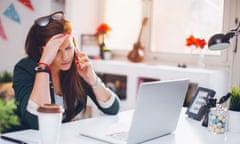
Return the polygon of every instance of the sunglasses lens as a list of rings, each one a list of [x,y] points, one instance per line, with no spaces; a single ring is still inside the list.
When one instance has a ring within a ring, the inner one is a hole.
[[[61,13],[57,13],[53,15],[50,17],[54,20],[60,21],[63,17],[63,14]]]
[[[36,20],[36,22],[39,26],[44,27],[48,25],[50,19],[46,17],[42,17],[44,18],[40,18]]]
[[[52,20],[59,21],[63,19],[63,12],[58,12],[54,13],[48,16],[38,18],[35,22],[38,26],[43,27],[47,26],[49,24],[50,20]]]

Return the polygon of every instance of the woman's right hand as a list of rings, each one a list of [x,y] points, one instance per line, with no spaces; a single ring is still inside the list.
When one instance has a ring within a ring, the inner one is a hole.
[[[53,36],[49,39],[45,45],[45,46],[42,47],[43,51],[40,59],[40,62],[45,63],[49,65],[52,63],[57,54],[59,48],[65,40],[68,36],[69,38],[69,34],[65,34],[61,33],[62,34],[57,34]]]

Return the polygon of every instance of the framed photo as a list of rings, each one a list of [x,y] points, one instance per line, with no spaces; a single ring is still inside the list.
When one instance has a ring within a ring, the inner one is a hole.
[[[207,109],[206,108],[207,100],[212,97],[214,97],[216,92],[214,90],[201,87],[198,87],[198,88],[189,107],[188,108],[186,114],[190,117],[196,120],[200,121],[203,117]]]
[[[97,73],[97,74],[102,80],[106,85],[108,87],[118,95],[120,100],[126,100],[127,98],[127,76],[125,75],[114,74],[106,73]]]
[[[89,58],[94,59],[98,59],[100,56],[100,48],[98,42],[98,37],[96,35],[92,34],[82,34],[81,37],[81,47],[80,47],[82,51],[86,53],[89,57]]]
[[[186,96],[184,101],[184,105],[182,106],[186,107],[189,107],[194,97],[198,87],[198,83],[192,82],[190,82],[187,90]]]

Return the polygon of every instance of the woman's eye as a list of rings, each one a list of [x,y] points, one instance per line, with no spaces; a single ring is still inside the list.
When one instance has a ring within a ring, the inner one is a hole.
[[[71,48],[73,47],[67,47],[64,49],[69,50],[73,49]]]

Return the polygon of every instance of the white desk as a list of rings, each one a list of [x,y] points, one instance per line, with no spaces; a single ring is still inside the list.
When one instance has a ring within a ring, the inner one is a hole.
[[[227,132],[224,134],[215,134],[208,132],[207,127],[202,127],[200,122],[186,117],[185,113],[185,109],[181,112],[181,116],[176,130],[173,134],[169,135],[147,142],[146,144],[240,144],[240,133],[233,133]],[[96,129],[103,126],[106,130],[110,125],[114,123],[129,123],[131,119],[132,111],[122,112],[116,116],[105,116],[88,119],[67,123],[63,124],[62,129],[61,140],[61,144],[100,144],[104,144],[103,142],[97,141],[80,135],[81,130],[90,129],[94,132],[99,131]],[[39,135],[38,131],[34,130],[26,130],[24,131],[15,132],[6,134],[6,135],[14,137],[25,141],[31,144],[39,144],[38,139],[39,141]],[[0,144],[13,144],[13,143],[5,141],[0,139]]]

